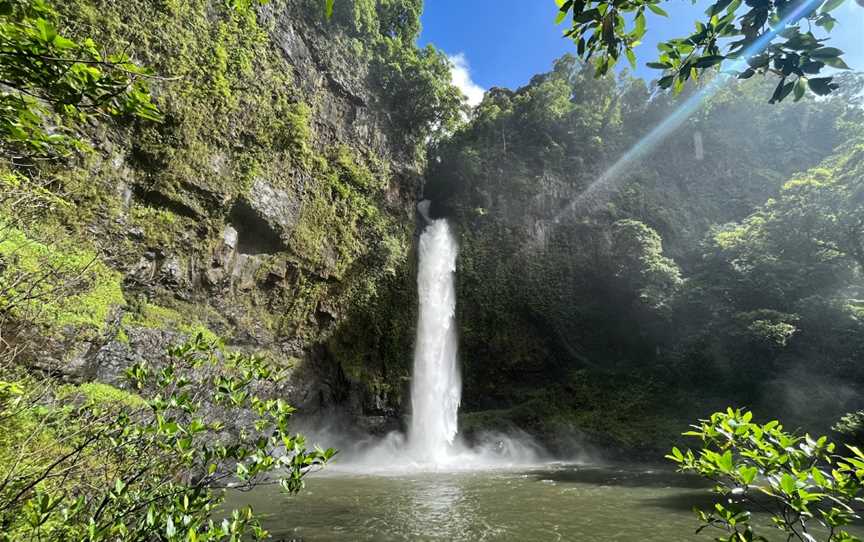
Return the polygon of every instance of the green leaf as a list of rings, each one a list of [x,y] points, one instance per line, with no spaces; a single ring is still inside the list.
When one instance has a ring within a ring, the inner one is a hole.
[[[632,49],[627,48],[625,52],[627,58],[629,62],[631,67],[633,70],[637,69],[637,61],[636,56]]]
[[[636,39],[641,39],[645,35],[646,29],[646,20],[643,12],[640,11],[635,18],[635,29],[633,34]]]
[[[769,103],[775,103],[783,101],[792,91],[794,88],[795,82],[785,82],[785,78],[780,82],[776,88],[774,93]],[[790,443],[784,444],[781,438],[781,445],[785,448],[792,444]]]
[[[797,491],[797,485],[796,481],[794,477],[788,473],[784,473],[780,479],[780,487],[783,492],[790,495]]]
[[[827,13],[841,6],[846,0],[827,0],[822,6],[820,12],[823,13]]]
[[[649,9],[654,13],[661,16],[668,17],[668,13],[657,5],[655,4],[647,4],[648,9]]]
[[[725,60],[725,56],[719,55],[708,55],[700,58],[695,62],[694,66],[699,69],[703,69],[711,67],[721,63]]]
[[[567,16],[569,12],[563,11],[559,11],[556,17],[555,22],[556,25],[561,24]]]
[[[845,62],[842,58],[836,57],[831,57],[829,58],[823,58],[824,63],[836,69],[849,70],[850,68]]]
[[[755,69],[763,68],[768,66],[770,59],[767,54],[760,54],[747,59],[747,62],[749,66]]]
[[[574,23],[580,24],[595,20],[600,20],[601,16],[600,12],[596,7],[587,11],[581,13],[577,16],[574,17]]]
[[[825,63],[820,61],[809,61],[800,65],[799,67],[804,73],[812,75],[814,74],[818,74],[825,65]]]
[[[671,455],[666,455],[665,457],[675,462],[680,463],[684,461],[684,456],[682,452],[677,447],[673,447],[671,451]]]
[[[325,16],[328,20],[331,19],[333,15],[334,9],[335,0],[325,0]]]
[[[834,77],[828,77],[824,78],[810,78],[807,82],[809,89],[818,95],[822,96],[830,94],[834,90],[836,89],[836,85],[832,83]]]
[[[755,479],[758,473],[758,467],[749,467],[743,466],[738,469],[739,476],[743,484],[748,485],[752,483]]]
[[[822,59],[838,57],[842,55],[843,51],[837,48],[831,47],[823,47],[809,52],[810,58]]]
[[[728,7],[732,2],[732,0],[719,0],[713,4],[706,10],[706,14],[711,17],[712,17],[720,13]]]
[[[816,25],[824,28],[827,32],[831,32],[835,26],[838,21],[832,16],[828,13],[822,13],[816,20]]]
[[[725,473],[730,473],[733,469],[733,458],[731,450],[727,450],[724,454],[717,458],[717,463],[718,467]]]
[[[828,481],[824,474],[817,468],[814,467],[811,471],[811,475],[814,481],[821,487],[828,487]]]
[[[76,47],[78,45],[74,41],[58,35],[53,41],[53,45],[59,49],[71,49]]]
[[[49,43],[52,42],[57,35],[57,31],[55,27],[50,23],[44,19],[40,18],[34,21],[35,26],[39,32],[39,37],[44,41]]]
[[[806,78],[799,78],[796,82],[794,89],[794,101],[797,102],[801,100],[805,94],[806,90]]]

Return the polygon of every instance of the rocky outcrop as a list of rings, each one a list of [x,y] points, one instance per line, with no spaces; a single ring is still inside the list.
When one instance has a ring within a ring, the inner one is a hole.
[[[92,30],[108,47],[134,50],[136,58],[164,77],[151,83],[166,120],[162,123],[133,122],[94,129],[92,155],[60,168],[65,190],[73,196],[76,207],[59,215],[71,238],[93,247],[111,269],[119,271],[125,305],[111,307],[117,318],[84,342],[72,331],[56,343],[49,363],[71,380],[95,379],[119,385],[126,367],[143,359],[159,359],[166,347],[196,333],[221,337],[230,347],[260,352],[291,369],[291,376],[279,393],[309,415],[339,409],[369,431],[393,426],[397,421],[410,354],[414,302],[411,282],[414,205],[421,183],[416,149],[402,139],[369,75],[370,55],[358,53],[371,38],[323,19],[317,0],[275,0],[249,10],[207,0],[194,1],[179,11],[155,1],[123,6],[106,0],[75,0],[61,7],[69,21]]]
[[[292,232],[300,217],[301,202],[297,196],[290,194],[286,191],[274,188],[264,180],[256,179],[247,195],[238,199],[231,211],[231,221],[238,229],[229,225],[223,238],[226,245],[243,254],[271,254],[285,251]]]

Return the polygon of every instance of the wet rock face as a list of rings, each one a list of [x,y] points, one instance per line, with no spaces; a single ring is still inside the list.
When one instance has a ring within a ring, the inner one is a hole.
[[[126,304],[104,337],[80,344],[71,334],[63,347],[69,356],[52,356],[52,364],[74,381],[94,379],[120,385],[126,368],[142,360],[161,360],[167,347],[182,341],[200,326],[220,335],[230,347],[259,351],[281,364],[295,366],[281,394],[309,413],[341,410],[364,427],[379,431],[396,423],[402,394],[380,383],[403,377],[386,372],[374,348],[394,348],[389,337],[402,331],[388,328],[393,311],[409,311],[414,292],[392,276],[394,265],[411,285],[409,257],[416,196],[421,184],[416,157],[396,132],[369,82],[369,68],[341,47],[350,40],[308,13],[311,0],[278,0],[256,8],[259,29],[270,54],[267,66],[256,66],[255,78],[267,78],[277,71],[287,87],[273,89],[254,103],[241,102],[230,126],[220,126],[210,110],[184,109],[171,101],[183,101],[169,89],[154,88],[168,114],[160,126],[141,125],[130,130],[107,128],[95,144],[101,154],[85,173],[104,182],[111,209],[100,209],[94,234],[112,267],[120,271]],[[256,126],[285,121],[273,127],[274,157],[256,147]],[[352,184],[350,167],[365,168],[381,186],[372,196],[365,185]],[[159,66],[171,63],[155,45],[141,57]],[[233,81],[230,69],[225,75],[234,98],[255,81]],[[404,254],[384,272],[380,261],[388,250]],[[374,221],[386,224],[388,239],[369,226]],[[152,19],[131,17],[129,25],[145,25]],[[350,157],[346,167],[335,155]],[[153,28],[133,29],[150,35]],[[367,316],[370,303],[377,315]],[[410,343],[403,357],[410,360]],[[363,358],[356,350],[371,351]]]
[[[110,341],[99,349],[91,362],[90,371],[97,380],[119,387],[126,387],[127,383],[124,374],[126,369],[135,364],[144,362],[157,363],[164,361],[166,354],[166,345],[175,344],[183,341],[187,338],[181,333],[166,330],[140,329],[131,328],[127,332],[127,341]]]
[[[345,429],[364,434],[384,434],[399,427],[399,412],[382,397],[368,394],[349,381],[338,366],[332,363],[325,349],[308,347],[293,341],[277,345],[290,367],[285,378],[277,384],[258,384],[256,390],[262,397],[280,397],[299,409],[298,417],[326,426],[332,426],[332,421],[337,419],[346,424]],[[96,347],[90,343],[80,343],[78,355],[69,360],[67,379],[74,382],[96,380],[121,388],[128,388],[129,383],[125,375],[125,370],[139,362],[157,366],[167,361],[166,346],[183,342],[187,337],[182,333],[155,329],[131,328],[123,341],[113,340]],[[244,413],[240,414],[226,430],[233,432],[244,428]],[[205,405],[204,415],[213,407]],[[82,354],[89,349],[93,349],[87,357]]]
[[[312,11],[313,15],[305,18],[297,15],[308,10],[309,2],[293,0],[284,8],[269,2],[259,9],[259,17],[263,25],[271,26],[270,37],[291,67],[296,81],[304,94],[325,97],[316,103],[317,114],[324,137],[331,141],[346,142],[353,146],[366,148],[396,164],[398,170],[411,171],[411,176],[416,177],[417,165],[413,147],[406,143],[400,128],[392,125],[392,113],[381,106],[379,92],[370,83],[370,69],[368,64],[357,59],[353,50],[355,43],[350,39],[331,33],[333,25],[323,21],[316,5]],[[411,190],[410,197],[415,198],[416,192]]]
[[[158,278],[164,284],[177,287],[183,287],[187,285],[185,280],[183,264],[181,262],[178,256],[173,255],[163,261]]]
[[[299,218],[301,203],[299,199],[286,191],[274,188],[264,180],[257,179],[248,194],[237,201],[231,211],[230,238],[225,238],[225,245],[236,249],[242,254],[274,254],[287,250],[287,242]]]

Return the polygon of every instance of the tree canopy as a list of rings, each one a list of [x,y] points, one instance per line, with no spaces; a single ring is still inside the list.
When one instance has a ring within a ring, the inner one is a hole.
[[[842,57],[843,51],[826,45],[827,36],[839,21],[831,14],[845,0],[818,0],[763,2],[735,0],[717,0],[707,8],[705,21],[696,21],[694,33],[659,44],[660,57],[647,65],[664,72],[658,83],[661,88],[673,88],[679,93],[689,79],[697,80],[704,71],[723,64],[743,80],[758,74],[772,74],[780,78],[771,97],[771,102],[778,102],[793,94],[796,101],[801,99],[808,90],[818,95],[828,95],[839,88],[833,76],[819,76],[829,68],[849,69]],[[579,58],[593,60],[597,75],[603,75],[625,57],[635,69],[637,59],[635,50],[648,32],[648,13],[666,17],[668,13],[661,7],[665,0],[556,0],[559,7],[557,23],[569,20],[570,27],[564,33],[575,42]]]

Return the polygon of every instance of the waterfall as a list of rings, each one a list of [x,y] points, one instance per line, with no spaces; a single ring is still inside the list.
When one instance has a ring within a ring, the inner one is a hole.
[[[425,201],[418,204],[418,211],[428,224],[419,239],[417,283],[419,307],[411,386],[411,418],[407,434],[394,431],[381,440],[359,445],[348,464],[342,463],[345,469],[364,473],[375,472],[394,473],[495,468],[535,464],[542,450],[525,432],[514,435],[491,431],[475,434],[471,448],[457,441],[457,417],[461,399],[461,377],[457,361],[458,339],[455,315],[456,302],[455,277],[458,246],[447,220],[433,220],[429,217],[430,203]]]
[[[445,462],[457,432],[457,415],[461,397],[461,380],[457,363],[457,336],[455,318],[456,299],[454,281],[458,247],[447,220],[434,220],[429,223],[419,240],[418,288],[419,310],[411,391],[412,415],[409,436],[410,455],[417,461],[439,464]]]

